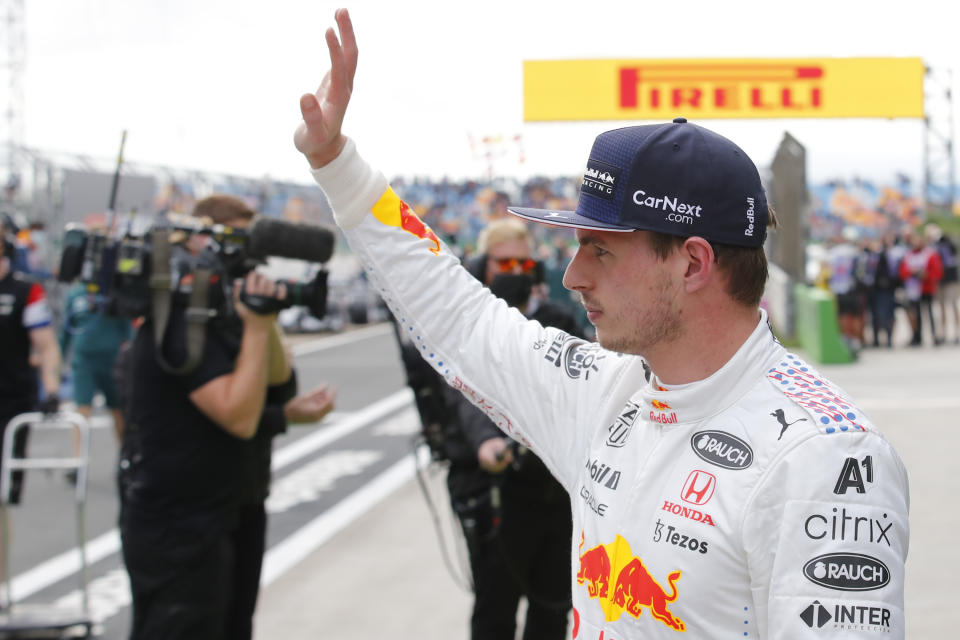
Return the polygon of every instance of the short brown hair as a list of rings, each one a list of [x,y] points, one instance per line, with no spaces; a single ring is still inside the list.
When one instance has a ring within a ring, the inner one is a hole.
[[[195,217],[208,218],[215,224],[226,224],[239,218],[250,222],[256,216],[256,212],[240,199],[229,195],[218,194],[204,198],[196,203],[191,215]]]
[[[768,276],[768,264],[763,247],[743,247],[710,242],[715,261],[726,277],[725,291],[736,301],[747,307],[756,307],[760,304]],[[683,245],[686,237],[656,232],[649,232],[652,249],[659,260],[663,261],[673,252]],[[775,229],[779,223],[774,212],[770,207],[768,228]]]

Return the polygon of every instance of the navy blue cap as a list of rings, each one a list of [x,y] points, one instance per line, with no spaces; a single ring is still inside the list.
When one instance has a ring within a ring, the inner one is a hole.
[[[508,207],[510,212],[523,218],[562,226],[613,231],[645,230],[687,237],[698,236],[715,243],[759,248],[765,242],[768,213],[766,197],[756,166],[743,150],[727,138],[677,117],[672,123],[626,127],[601,133],[595,140],[581,185],[576,212]]]

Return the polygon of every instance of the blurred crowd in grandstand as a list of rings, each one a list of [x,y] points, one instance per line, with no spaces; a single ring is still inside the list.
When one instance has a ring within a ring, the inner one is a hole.
[[[832,292],[836,296],[839,328],[844,340],[853,353],[864,347],[893,346],[897,324],[907,323],[910,346],[939,345],[948,342],[960,345],[960,313],[958,309],[958,286],[956,236],[960,229],[958,212],[946,212],[935,218],[944,226],[928,220],[920,200],[912,194],[912,185],[907,178],[901,177],[892,185],[878,185],[870,181],[858,180],[811,185],[807,274],[809,282]]]
[[[954,296],[956,260],[948,254],[960,231],[960,211],[942,212],[937,229],[930,226],[914,184],[903,176],[886,185],[864,180],[833,181],[809,185],[807,280],[837,293],[841,330],[853,348],[886,343],[891,330],[886,325],[889,316],[909,319],[913,343],[923,342],[922,324],[914,320],[923,311],[928,325],[935,309],[935,327],[926,331],[926,341],[936,344],[959,339]],[[397,193],[464,259],[474,252],[480,231],[492,220],[508,215],[506,205],[574,210],[577,202],[579,177],[533,178],[525,181],[506,177],[483,181],[457,181],[399,177],[391,181]],[[153,202],[156,212],[187,212],[215,186],[217,192],[238,196],[264,215],[295,221],[332,223],[332,213],[319,191],[310,185],[247,180],[221,181],[214,185],[184,179],[167,181]],[[351,272],[349,255],[340,254],[346,271],[332,274],[331,315],[324,323],[306,322],[300,313],[293,330],[335,330],[346,324],[384,318],[375,295],[370,293],[358,268]],[[532,224],[551,299],[569,306],[586,325],[580,305],[562,286],[562,274],[576,247],[573,233],[563,228]],[[41,224],[21,225],[19,256],[21,268],[43,279],[55,270],[59,247],[50,250],[46,244],[57,244],[59,234],[49,235]],[[917,295],[911,279],[900,274],[904,256],[911,253],[910,242],[918,238],[935,251],[944,274],[935,279],[926,273]],[[877,255],[891,256],[892,302],[876,281]],[[347,243],[339,242],[337,251],[347,251]],[[297,277],[296,273],[284,273],[282,277]]]

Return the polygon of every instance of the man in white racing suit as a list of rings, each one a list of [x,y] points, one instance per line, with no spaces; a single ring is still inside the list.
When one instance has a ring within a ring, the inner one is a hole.
[[[302,122],[294,136],[358,258],[422,356],[508,433],[536,452],[569,492],[573,515],[573,637],[585,639],[670,638],[681,632],[695,638],[904,638],[903,585],[909,532],[907,473],[896,452],[845,394],[775,340],[758,305],[767,273],[763,248],[769,212],[756,167],[741,149],[725,138],[679,118],[668,124],[630,127],[600,134],[591,150],[576,212],[512,209],[519,216],[574,227],[580,247],[565,276],[565,286],[579,293],[600,342],[592,344],[528,320],[484,289],[362,158],[341,130],[356,67],[357,48],[350,18],[344,9],[335,14],[341,38],[330,28],[326,34],[332,67],[317,92],[301,97]]]

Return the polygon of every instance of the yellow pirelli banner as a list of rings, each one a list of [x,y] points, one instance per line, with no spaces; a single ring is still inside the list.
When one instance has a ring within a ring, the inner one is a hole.
[[[635,60],[541,60],[524,62],[524,119],[528,121],[613,120],[663,120],[683,115],[691,120],[713,118],[922,118],[924,65],[920,58],[820,58],[816,59],[664,59]]]

